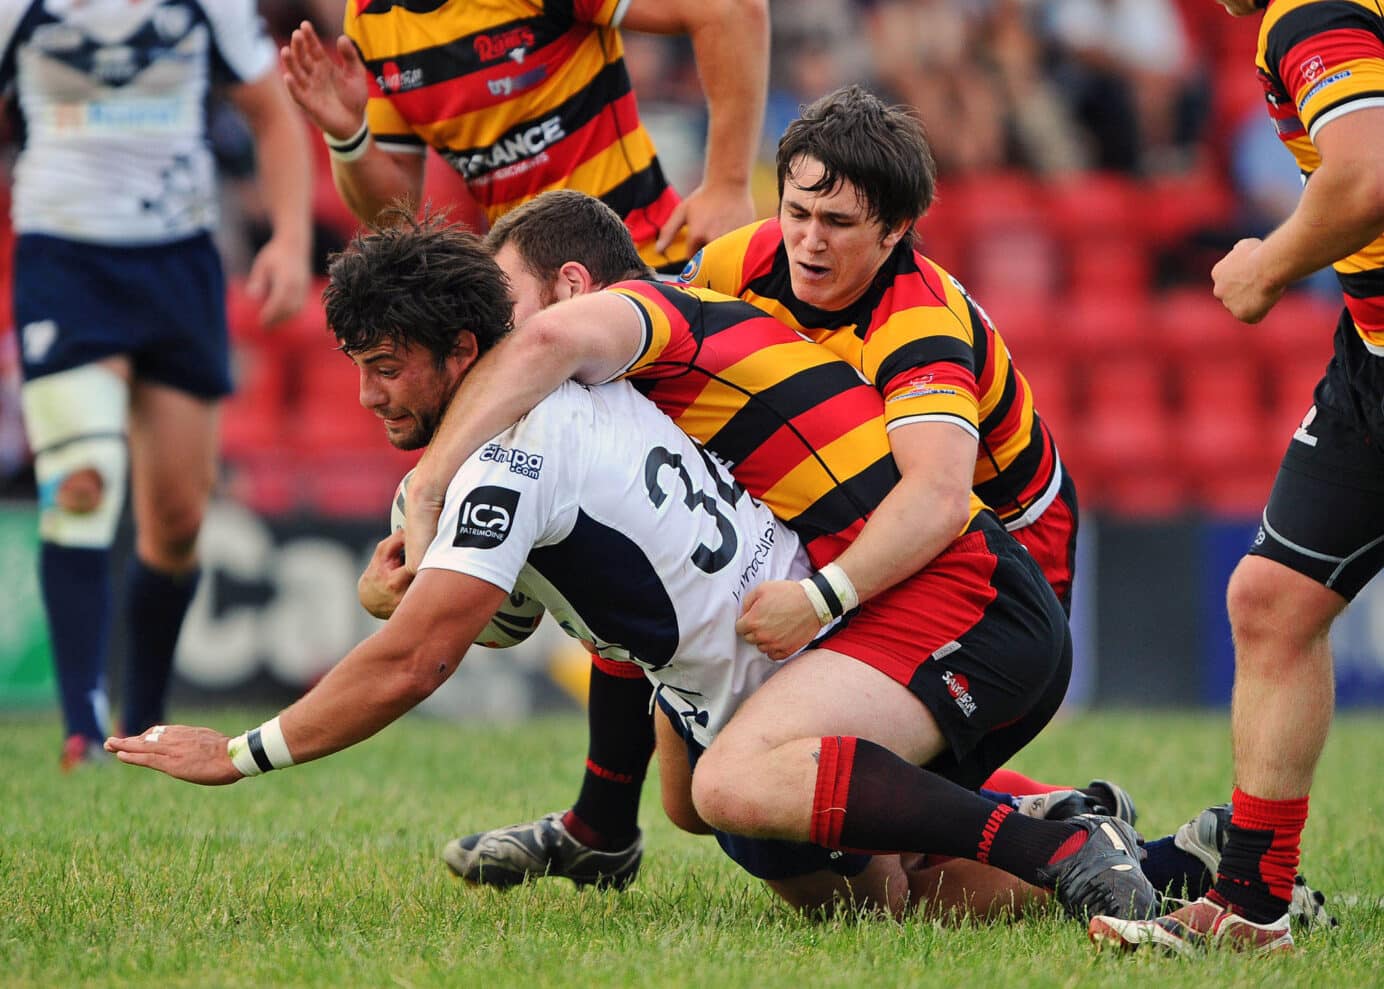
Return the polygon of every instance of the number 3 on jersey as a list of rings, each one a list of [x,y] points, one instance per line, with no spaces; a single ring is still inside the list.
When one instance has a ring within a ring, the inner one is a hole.
[[[661,507],[669,495],[660,482],[664,467],[675,471],[685,493],[681,501],[689,511],[703,510],[714,519],[720,538],[720,545],[714,549],[704,544],[699,545],[691,557],[691,562],[699,569],[708,574],[713,574],[721,570],[734,558],[738,548],[738,537],[732,520],[722,512],[716,496],[696,489],[680,455],[662,447],[655,447],[649,453],[644,464],[644,479],[648,496],[655,507]],[[733,508],[745,491],[737,484],[726,484],[718,477],[713,463],[707,463],[711,476],[715,481],[716,493]]]

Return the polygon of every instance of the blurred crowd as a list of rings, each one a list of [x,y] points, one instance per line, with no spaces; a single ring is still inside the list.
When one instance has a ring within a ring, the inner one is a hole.
[[[1091,500],[1134,511],[1171,511],[1198,501],[1216,503],[1194,477],[1168,484],[1161,457],[1175,454],[1171,433],[1159,453],[1111,457],[1086,450],[1081,421],[1095,415],[1090,358],[1109,345],[1141,362],[1151,401],[1171,419],[1184,413],[1183,392],[1193,393],[1179,360],[1205,361],[1198,345],[1189,358],[1164,343],[1166,300],[1196,296],[1179,318],[1192,319],[1191,339],[1229,334],[1209,292],[1209,266],[1238,238],[1268,231],[1291,208],[1299,187],[1296,169],[1267,122],[1253,68],[1255,20],[1231,20],[1212,0],[774,0],[771,82],[755,195],[763,216],[775,210],[773,150],[778,135],[803,104],[844,83],[860,82],[896,102],[916,107],[928,130],[940,169],[938,204],[920,226],[924,250],[960,277],[994,317],[1038,389],[1039,410],[1054,423]],[[643,114],[671,180],[684,191],[697,184],[706,112],[688,42],[626,33],[626,56]],[[213,137],[223,176],[221,241],[231,275],[242,271],[268,230],[251,181],[255,158],[246,127],[227,106],[216,104]],[[0,330],[0,493],[21,471],[27,455],[18,423],[14,334]],[[325,150],[316,135],[316,265],[347,240],[355,224],[331,185]],[[344,0],[261,0],[265,20],[281,39],[306,17],[328,36],[339,32]],[[1290,414],[1273,406],[1281,378],[1305,358],[1289,346],[1290,356],[1255,366],[1246,413],[1266,433]],[[427,196],[435,202],[453,201],[460,189],[439,159],[430,156]],[[261,373],[278,389],[289,387],[265,355],[246,352],[241,363],[248,389]],[[1245,497],[1262,497],[1268,463],[1234,467],[1256,474]],[[244,443],[227,442],[229,460],[265,441],[253,428]],[[0,328],[9,323],[8,274],[1,269]],[[234,399],[227,412],[228,431],[239,430]],[[1277,459],[1278,438],[1259,444]],[[330,385],[338,401],[350,387]]]

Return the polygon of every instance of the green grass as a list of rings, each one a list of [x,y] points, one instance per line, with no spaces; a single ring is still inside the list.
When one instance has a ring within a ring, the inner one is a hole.
[[[1300,953],[1288,958],[1097,956],[1077,924],[1052,913],[1010,925],[943,928],[929,923],[842,919],[816,924],[792,914],[723,857],[713,842],[680,834],[663,820],[652,785],[645,793],[645,869],[628,893],[606,895],[550,880],[501,894],[452,881],[437,854],[448,837],[566,807],[574,794],[585,736],[580,718],[555,718],[508,726],[459,726],[413,717],[331,760],[210,791],[118,764],[61,777],[56,770],[59,729],[52,717],[0,716],[0,986],[604,986],[710,987],[1067,986],[1354,986],[1380,984],[1384,971],[1384,784],[1384,720],[1360,717],[1339,718],[1317,779],[1303,869],[1331,898],[1343,927],[1300,939]],[[1227,722],[1217,714],[1085,716],[1055,724],[1016,761],[1016,768],[1063,783],[1109,775],[1135,793],[1145,834],[1161,835],[1228,792]],[[265,714],[218,712],[210,717],[219,728],[240,730]]]

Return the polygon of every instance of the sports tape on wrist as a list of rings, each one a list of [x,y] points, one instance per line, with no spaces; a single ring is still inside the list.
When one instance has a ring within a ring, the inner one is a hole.
[[[833,620],[833,616],[829,607],[828,603],[815,579],[818,575],[814,574],[813,576],[799,581],[800,585],[804,590],[821,626],[825,626]]]
[[[323,132],[323,136],[331,157],[336,160],[346,162],[357,160],[367,152],[370,144],[370,132],[368,126],[368,122],[363,120],[359,129],[350,137],[340,141]]]

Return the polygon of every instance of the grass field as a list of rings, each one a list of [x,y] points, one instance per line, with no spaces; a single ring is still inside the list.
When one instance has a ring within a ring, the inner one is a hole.
[[[1314,885],[1327,891],[1342,927],[1301,939],[1297,956],[1267,959],[1095,955],[1080,926],[1054,913],[1004,926],[952,927],[851,918],[815,924],[790,913],[723,857],[713,842],[680,834],[662,819],[653,787],[645,791],[646,858],[639,881],[624,895],[575,890],[567,881],[545,881],[505,893],[470,888],[452,879],[437,854],[448,837],[566,807],[574,794],[585,734],[580,718],[553,718],[513,726],[461,726],[411,717],[351,752],[220,790],[205,790],[118,764],[61,777],[56,770],[59,729],[52,718],[0,714],[0,986],[630,986],[687,987],[950,986],[1367,986],[1384,984],[1384,718],[1339,718],[1318,778],[1302,867]],[[1229,764],[1223,716],[1163,715],[1080,717],[1054,724],[1015,764],[1045,780],[1082,783],[1108,775],[1127,786],[1139,802],[1144,834],[1161,835],[1227,793]],[[208,720],[225,731],[256,723],[266,712],[215,712]]]

